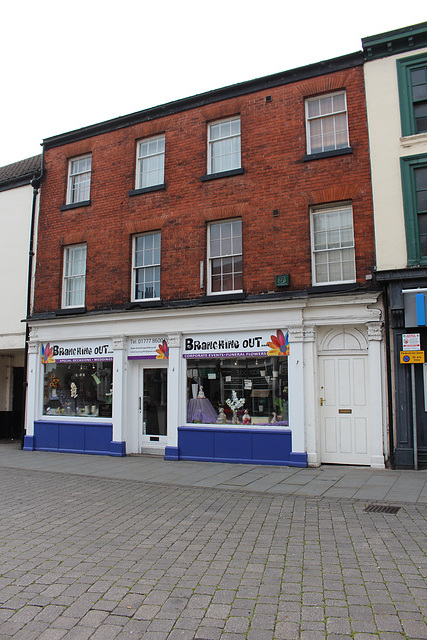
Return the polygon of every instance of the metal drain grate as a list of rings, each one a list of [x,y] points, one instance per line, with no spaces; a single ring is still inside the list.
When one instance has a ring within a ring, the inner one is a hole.
[[[399,506],[384,505],[374,504],[370,504],[363,510],[366,512],[373,512],[380,513],[395,514],[400,510]]]

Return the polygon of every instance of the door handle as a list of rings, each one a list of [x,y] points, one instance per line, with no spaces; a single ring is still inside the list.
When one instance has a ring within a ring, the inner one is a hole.
[[[141,397],[139,397],[139,410],[141,413]]]
[[[320,399],[320,406],[323,406],[324,402],[324,398],[322,396]]]

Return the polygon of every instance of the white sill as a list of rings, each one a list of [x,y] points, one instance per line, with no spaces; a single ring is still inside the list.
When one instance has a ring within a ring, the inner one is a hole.
[[[409,136],[401,137],[400,142],[401,146],[405,148],[411,147],[417,144],[427,143],[427,132],[422,132],[424,133],[414,134]]]
[[[90,418],[90,422],[97,423],[104,423],[112,424],[112,418],[108,418],[96,417],[88,415],[77,416],[73,416],[62,414],[43,415],[36,421],[57,422],[59,419],[62,422],[72,423],[76,423],[87,422]]]
[[[230,429],[244,430],[244,429],[269,430],[275,429],[276,430],[290,430],[290,426],[283,425],[269,424],[264,425],[264,424],[243,425],[243,424],[234,425],[230,423],[225,424],[221,423],[186,423],[182,426],[190,428],[206,428],[210,429],[214,428],[221,429]]]
[[[332,286],[344,284],[354,284],[358,281],[354,280],[347,280],[345,281],[341,281],[313,282],[313,287]]]
[[[243,293],[243,289],[239,289],[241,290],[231,290],[215,292],[210,291],[205,295],[210,296],[218,296],[222,295],[226,296],[232,294]]]

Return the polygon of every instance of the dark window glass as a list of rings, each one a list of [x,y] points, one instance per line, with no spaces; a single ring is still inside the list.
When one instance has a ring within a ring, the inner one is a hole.
[[[191,359],[187,361],[187,423],[249,424],[288,424],[288,357],[263,357]],[[233,411],[233,398],[240,401]]]
[[[112,361],[91,362],[83,361],[81,362],[69,362],[49,364],[45,364],[44,381],[43,415],[49,415],[96,417],[112,417]]]
[[[427,211],[427,167],[423,167],[414,170],[417,196],[417,213],[419,214]]]

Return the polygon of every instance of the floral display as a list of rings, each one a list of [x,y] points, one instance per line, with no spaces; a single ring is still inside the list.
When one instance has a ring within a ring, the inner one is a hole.
[[[229,406],[233,413],[232,424],[238,424],[237,410],[242,407],[245,403],[245,398],[238,398],[235,390],[232,390],[232,398],[226,399],[226,404]]]
[[[245,404],[245,398],[238,398],[235,390],[232,390],[232,398],[230,398],[226,399],[226,403],[234,413],[236,411],[240,408]]]
[[[58,388],[59,384],[59,379],[53,374],[49,377],[51,378],[50,383],[49,382],[51,388],[56,389]]]

